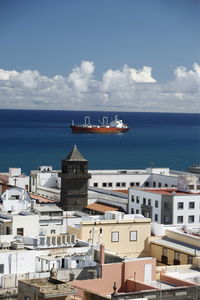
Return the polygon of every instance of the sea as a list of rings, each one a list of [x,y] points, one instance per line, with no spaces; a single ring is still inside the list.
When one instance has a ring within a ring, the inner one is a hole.
[[[185,170],[193,164],[200,163],[200,114],[174,113],[118,112],[86,111],[18,110],[6,110],[2,109],[0,112],[0,172],[7,172],[10,167],[21,168],[23,173],[28,175],[31,170],[36,170],[40,166],[51,166],[57,170],[61,168],[61,160],[65,158],[75,144],[79,150],[88,162],[90,170],[99,169],[142,169],[150,167],[167,167],[177,170]],[[83,124],[85,116],[90,116],[92,124],[99,124],[103,116],[108,116],[111,120],[116,115],[129,125],[130,129],[127,133],[115,134],[72,134],[70,126],[72,120],[77,124]]]

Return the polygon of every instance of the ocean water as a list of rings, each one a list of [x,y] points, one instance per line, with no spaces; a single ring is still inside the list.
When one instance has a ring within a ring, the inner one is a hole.
[[[200,161],[200,114],[185,114],[165,113],[111,112],[55,111],[23,110],[0,110],[0,172],[7,171],[9,167],[21,167],[23,172],[27,174],[32,170],[36,169],[41,165],[51,165],[55,169],[60,169],[61,163],[61,159],[65,158],[75,143],[83,156],[89,161],[89,169],[137,169],[151,167],[170,167],[171,169],[184,170],[189,166]],[[83,123],[85,114],[91,116],[92,123],[97,123],[104,116],[112,117],[116,114],[131,128],[127,133],[121,134],[72,134],[69,126],[72,120],[79,124]]]

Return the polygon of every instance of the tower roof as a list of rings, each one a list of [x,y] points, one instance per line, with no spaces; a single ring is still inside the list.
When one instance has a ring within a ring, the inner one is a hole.
[[[73,148],[74,149],[72,149],[65,159],[65,160],[72,161],[86,161],[86,160],[79,151],[76,146],[75,144]]]

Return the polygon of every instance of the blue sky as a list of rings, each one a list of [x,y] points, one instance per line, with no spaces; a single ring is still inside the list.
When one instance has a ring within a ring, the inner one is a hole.
[[[180,109],[180,100],[183,111],[188,111],[188,106],[196,111],[200,76],[199,72],[200,44],[200,5],[198,0],[77,0],[41,0],[0,0],[0,108],[6,104],[6,108],[47,108],[56,109],[58,103],[61,109],[77,109],[77,102],[80,109],[98,108],[108,110],[119,110],[122,98],[125,102],[121,110],[144,111],[154,111],[176,111]],[[160,93],[161,102],[154,97]],[[120,93],[119,82],[124,82]],[[113,86],[119,87],[113,91]],[[27,97],[32,98],[27,102]]]

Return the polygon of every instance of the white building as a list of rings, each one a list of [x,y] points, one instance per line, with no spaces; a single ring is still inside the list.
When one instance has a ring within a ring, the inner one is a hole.
[[[179,180],[177,189],[164,189],[162,188],[158,189],[144,188],[132,189],[134,188],[129,189],[129,213],[140,213],[147,217],[151,218],[153,222],[164,224],[168,224],[177,226],[181,227],[185,225],[194,228],[200,228],[200,187],[198,178],[193,177],[189,176],[181,176]]]
[[[38,236],[39,232],[39,215],[27,212],[21,212],[17,214],[1,213],[0,212],[0,239],[2,238],[1,236],[4,235],[10,235],[31,236]]]
[[[177,181],[178,175],[170,172],[169,168],[149,168],[142,170],[89,170],[91,177],[88,182],[88,186],[90,187],[107,189],[108,190],[125,190],[131,187],[173,187],[177,186]],[[53,170],[51,166],[42,166],[37,170],[31,171],[30,176],[30,189],[32,193],[40,195],[58,201],[60,200],[60,194],[61,180],[58,176],[58,170]]]
[[[88,171],[93,175],[89,181],[89,186],[94,187],[102,188],[112,190],[124,190],[130,187],[173,187],[177,185],[177,174],[171,174],[169,168],[149,168],[142,170],[94,170]]]
[[[26,175],[21,173],[21,168],[9,168],[9,172],[5,173],[0,173],[0,180],[5,184],[22,188],[28,190],[29,190],[29,176]]]
[[[12,243],[10,248],[6,249],[0,245],[0,288],[16,288],[18,279],[29,278],[35,278],[48,277],[51,269],[54,265],[58,273],[57,275],[59,279],[66,279],[72,270],[90,267],[94,267],[97,265],[94,259],[94,247],[89,244],[89,243],[81,241],[76,241],[76,237],[73,243],[67,243],[68,236],[66,236],[66,244],[45,245],[45,248],[40,245],[31,247],[25,243],[21,243],[20,249],[14,247],[14,242]]]
[[[38,215],[39,215],[40,233],[45,235],[50,234],[57,234],[66,233],[67,229],[66,221],[66,217],[64,212],[62,209],[55,205],[42,205],[40,206],[38,205],[33,208],[33,212]]]
[[[6,190],[0,197],[1,202],[0,207],[0,209],[4,212],[9,212],[13,211],[18,212],[22,210],[27,210],[31,209],[34,205],[35,204],[35,200],[31,199],[29,194],[25,189],[17,187],[13,187]]]

